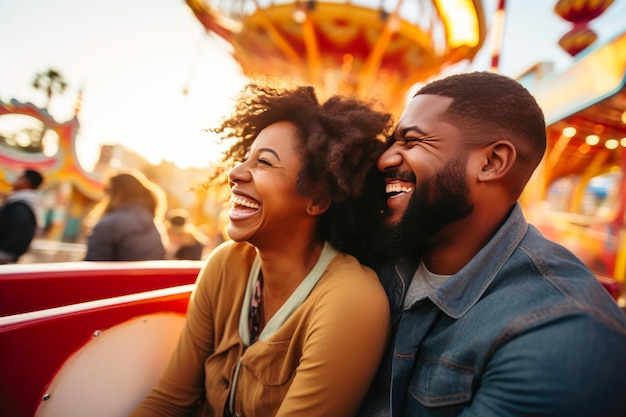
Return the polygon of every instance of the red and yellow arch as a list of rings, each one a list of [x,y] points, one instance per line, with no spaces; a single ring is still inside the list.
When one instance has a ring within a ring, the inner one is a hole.
[[[50,155],[39,152],[27,153],[8,146],[2,146],[0,150],[0,189],[9,190],[15,174],[27,167],[39,170],[45,179],[42,191],[52,196],[54,201],[51,207],[45,207],[46,215],[50,215],[51,219],[46,219],[46,237],[73,242],[80,237],[81,220],[97,201],[103,197],[103,185],[99,177],[87,172],[80,166],[76,153],[76,139],[80,124],[76,116],[65,122],[59,122],[49,115],[45,109],[41,109],[30,103],[23,103],[16,100],[6,102],[0,101],[0,118],[6,115],[20,115],[29,116],[41,122],[45,131],[53,131],[58,139],[57,153]]]

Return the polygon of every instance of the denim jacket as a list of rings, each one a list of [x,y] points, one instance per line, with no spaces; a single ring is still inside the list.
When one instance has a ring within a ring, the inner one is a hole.
[[[426,298],[413,303],[409,309],[403,310],[402,299],[419,260],[399,264],[379,273],[391,302],[395,339],[392,347],[390,392],[385,413],[370,412],[367,402],[377,402],[371,397],[367,399],[359,416],[462,416],[466,417],[553,416],[569,417],[626,416],[626,317],[589,269],[565,248],[544,238],[535,227],[528,225],[518,204],[494,237],[467,265]],[[390,375],[383,365],[379,375]]]

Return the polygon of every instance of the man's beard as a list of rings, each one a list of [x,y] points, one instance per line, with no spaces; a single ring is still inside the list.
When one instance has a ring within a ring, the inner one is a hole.
[[[393,224],[381,223],[373,234],[372,247],[375,253],[388,259],[407,256],[416,256],[423,248],[430,238],[444,226],[460,219],[472,212],[473,206],[470,200],[465,171],[466,164],[456,158],[450,161],[438,172],[433,180],[416,185],[406,211],[400,220]]]

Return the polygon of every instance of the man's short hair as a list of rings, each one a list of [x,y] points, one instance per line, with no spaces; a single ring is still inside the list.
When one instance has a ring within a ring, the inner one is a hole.
[[[43,181],[43,177],[38,171],[31,169],[25,169],[23,175],[28,181],[33,189],[37,189],[41,184]]]
[[[516,80],[507,76],[486,71],[456,74],[430,82],[421,88],[415,95],[426,94],[445,96],[453,99],[446,113],[447,120],[464,123],[464,139],[476,146],[487,145],[498,139],[505,137],[512,141],[517,150],[519,159],[526,160],[525,164],[534,169],[543,157],[546,147],[546,126],[543,112],[536,100],[526,88]]]

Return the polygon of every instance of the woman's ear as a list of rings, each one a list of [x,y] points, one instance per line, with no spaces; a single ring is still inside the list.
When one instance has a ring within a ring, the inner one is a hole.
[[[494,143],[483,149],[483,158],[481,170],[478,176],[479,181],[491,181],[500,179],[505,176],[511,171],[516,159],[516,150],[512,143],[508,141],[503,140]]]
[[[328,199],[325,199],[321,200],[312,200],[309,204],[306,209],[307,214],[312,215],[319,215],[325,212],[329,208],[330,204],[330,200]]]

